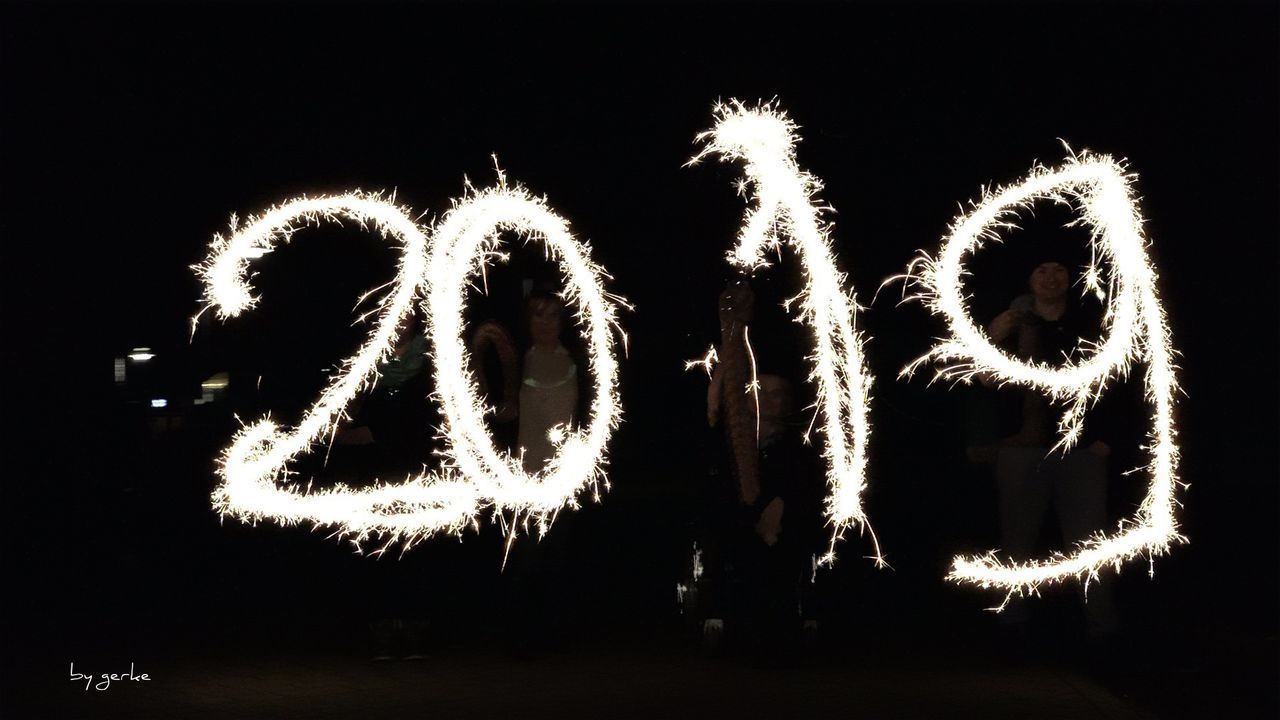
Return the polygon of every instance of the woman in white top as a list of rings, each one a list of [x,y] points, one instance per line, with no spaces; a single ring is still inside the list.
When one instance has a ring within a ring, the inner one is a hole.
[[[519,402],[519,420],[518,443],[523,452],[523,464],[526,472],[537,473],[555,453],[556,447],[550,436],[554,428],[561,427],[567,429],[573,421],[578,405],[578,378],[577,367],[568,351],[560,341],[564,323],[565,305],[559,297],[545,293],[535,293],[528,298],[527,319],[532,345],[525,355]]]

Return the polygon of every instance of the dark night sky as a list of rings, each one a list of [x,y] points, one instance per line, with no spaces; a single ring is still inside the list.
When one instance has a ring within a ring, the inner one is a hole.
[[[1065,154],[1059,141],[1128,159],[1134,170],[1182,371],[1186,546],[1157,562],[1154,582],[1133,564],[1134,592],[1179,620],[1210,612],[1252,630],[1274,632],[1276,617],[1277,406],[1277,17],[1274,4],[961,4],[855,7],[832,3],[808,6],[731,4],[508,7],[232,5],[4,6],[0,36],[0,169],[4,178],[2,296],[6,470],[3,481],[6,574],[39,587],[20,607],[90,595],[131,606],[144,591],[184,602],[235,574],[265,577],[299,557],[319,569],[346,549],[304,531],[218,526],[204,499],[213,482],[211,459],[230,427],[194,441],[188,473],[167,477],[156,449],[121,450],[122,416],[113,395],[110,359],[135,346],[156,347],[178,378],[197,379],[229,362],[254,367],[271,382],[287,351],[296,363],[327,367],[359,338],[347,314],[357,292],[384,282],[392,257],[371,240],[321,233],[263,263],[263,315],[209,329],[189,346],[186,321],[198,308],[199,289],[190,269],[232,213],[248,214],[302,192],[395,188],[402,203],[437,216],[462,192],[464,176],[483,186],[493,181],[492,159],[569,218],[637,310],[624,318],[633,351],[622,376],[627,419],[613,446],[614,488],[603,509],[657,537],[681,522],[651,515],[693,470],[702,382],[679,367],[716,338],[714,299],[728,272],[722,259],[743,215],[730,164],[683,168],[717,98],[777,99],[801,127],[800,163],[826,183],[823,197],[835,207],[835,251],[863,303],[920,248],[935,248],[950,218],[988,182],[1014,181],[1037,160],[1054,163]],[[949,514],[947,505],[963,493],[951,471],[959,441],[945,388],[894,380],[898,367],[925,350],[941,326],[917,306],[897,307],[882,295],[862,318],[878,394],[870,512],[899,570],[888,576],[850,568],[851,582],[910,587],[974,614],[981,603],[938,577],[954,541],[929,535],[941,517],[955,538],[982,536]],[[87,545],[135,559],[117,574],[73,551]],[[658,570],[630,581],[607,569],[618,597],[641,579],[670,587]],[[649,557],[638,542],[620,544],[614,567]],[[851,538],[842,567],[859,566],[862,542]],[[1012,289],[1003,287],[977,304],[998,310]],[[183,613],[162,611],[156,623],[181,626]],[[795,281],[790,259],[777,272],[779,285]],[[144,464],[152,480],[131,482]],[[21,502],[58,512],[25,512]]]

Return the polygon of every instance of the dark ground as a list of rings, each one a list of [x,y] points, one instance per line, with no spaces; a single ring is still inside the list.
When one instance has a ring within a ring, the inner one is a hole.
[[[775,717],[847,717],[904,718],[980,716],[994,718],[1157,718],[1144,699],[1115,693],[1091,677],[1057,664],[1004,665],[973,653],[915,655],[906,647],[872,658],[860,654],[784,669],[764,668],[736,661],[706,659],[661,643],[633,639],[581,648],[524,661],[476,649],[446,653],[421,661],[380,665],[332,652],[237,654],[233,657],[159,657],[142,667],[155,673],[150,683],[123,684],[103,692],[58,686],[46,679],[26,692],[40,691],[40,712],[58,718],[394,718],[415,716],[460,718],[523,717],[731,717],[755,713]],[[1176,717],[1198,717],[1207,708],[1192,706]]]
[[[149,673],[150,682],[117,682],[101,692],[67,680],[66,663],[33,659],[8,679],[5,717],[108,718],[242,718],[557,717],[734,717],[758,713],[772,717],[983,718],[1264,718],[1275,705],[1274,677],[1257,669],[1276,653],[1275,641],[1218,638],[1219,647],[1202,647],[1194,640],[1173,647],[1116,649],[1133,665],[1115,668],[1107,657],[1086,658],[1059,651],[1015,657],[981,639],[946,636],[846,637],[792,662],[777,664],[744,657],[708,657],[676,633],[598,633],[559,650],[518,657],[480,628],[461,628],[473,637],[436,646],[423,661],[370,662],[358,637],[336,635],[332,628],[298,628],[287,637],[272,637],[270,631],[218,642],[218,652],[194,638],[165,649],[132,656],[136,674]],[[125,672],[117,652],[79,656],[76,671]]]
[[[204,502],[180,487],[160,487],[206,453],[187,445],[184,452],[156,453],[134,481],[145,489],[103,501],[73,520],[79,537],[95,537],[92,523],[123,523],[136,528],[129,546],[89,544],[60,561],[18,571],[35,589],[9,618],[6,647],[23,649],[8,656],[3,695],[5,718],[230,718],[555,717],[733,717],[755,713],[778,717],[960,718],[1267,718],[1277,709],[1276,636],[1241,627],[1241,617],[1213,616],[1203,596],[1187,591],[1185,573],[1197,560],[1193,544],[1157,562],[1154,580],[1133,566],[1114,582],[1125,629],[1115,642],[1099,648],[1083,643],[1080,598],[1073,588],[1047,589],[1033,607],[1034,634],[1024,641],[1008,637],[984,608],[999,598],[946,584],[940,575],[954,543],[964,539],[939,516],[933,519],[936,540],[910,549],[895,542],[897,570],[876,571],[855,555],[853,538],[841,563],[819,574],[821,631],[814,645],[791,653],[762,655],[730,644],[711,654],[699,646],[695,625],[682,617],[673,586],[688,559],[690,498],[674,489],[658,499],[634,492],[643,485],[618,471],[615,492],[552,529],[571,537],[567,567],[546,597],[564,609],[535,619],[509,620],[530,598],[506,596],[498,539],[491,527],[460,542],[435,539],[413,549],[405,560],[371,560],[306,529],[253,528],[180,508]],[[388,562],[406,562],[421,575],[419,598],[432,597],[426,660],[373,663],[368,629],[370,589]],[[69,679],[71,661],[80,673],[147,672],[148,682],[117,682],[101,692]],[[946,498],[949,512],[982,516],[992,498],[973,492]],[[23,558],[47,558],[47,551],[27,546]],[[151,442],[152,449],[174,448],[172,440]]]

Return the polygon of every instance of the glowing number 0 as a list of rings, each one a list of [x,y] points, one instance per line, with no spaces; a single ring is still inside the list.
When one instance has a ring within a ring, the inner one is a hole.
[[[842,288],[843,275],[837,271],[830,246],[828,225],[819,218],[815,198],[821,182],[798,167],[794,150],[798,141],[795,124],[782,112],[769,105],[750,110],[736,101],[715,106],[716,125],[697,137],[707,144],[692,162],[716,152],[725,160],[743,160],[747,179],[753,187],[757,205],[748,212],[737,243],[727,257],[730,263],[749,270],[766,266],[765,251],[779,249],[784,235],[801,257],[805,286],[798,299],[801,319],[814,330],[815,349],[811,379],[816,380],[830,491],[825,503],[825,516],[834,529],[829,548],[821,562],[832,562],[835,545],[849,526],[857,525],[869,531],[877,563],[884,563],[879,545],[866,520],[860,499],[865,488],[866,447],[869,432],[868,391],[871,379],[863,364],[860,338],[852,325],[857,306],[854,298]]]
[[[1004,589],[1007,603],[1012,594],[1033,591],[1042,583],[1083,576],[1087,585],[1105,564],[1118,565],[1136,555],[1164,555],[1172,542],[1181,541],[1174,515],[1178,455],[1172,412],[1175,381],[1169,333],[1155,287],[1156,276],[1146,254],[1140,219],[1124,168],[1109,157],[1084,154],[1053,170],[1037,166],[1022,183],[988,192],[973,210],[954,222],[936,260],[923,254],[908,267],[908,283],[922,289],[915,297],[946,319],[951,335],[903,370],[907,375],[923,362],[940,361],[939,377],[965,378],[987,372],[999,381],[1040,390],[1068,405],[1059,424],[1060,448],[1069,450],[1079,438],[1087,408],[1111,380],[1125,376],[1131,361],[1146,362],[1145,391],[1155,410],[1151,435],[1150,487],[1134,521],[1122,521],[1115,535],[1099,533],[1068,554],[1056,554],[1047,560],[1003,563],[992,552],[980,557],[956,557],[949,578],[959,582]],[[1083,360],[1059,366],[1026,362],[995,347],[971,318],[962,286],[965,257],[980,249],[984,240],[999,241],[996,232],[1016,210],[1040,199],[1075,204],[1092,230],[1090,245],[1095,259],[1083,277],[1087,288],[1101,295],[1110,290],[1104,338]]]
[[[566,222],[538,199],[503,185],[468,196],[441,219],[431,240],[404,209],[377,196],[358,193],[292,200],[253,219],[226,239],[216,235],[208,259],[196,269],[204,283],[204,298],[221,318],[233,317],[257,303],[248,286],[248,265],[305,224],[347,218],[401,242],[399,269],[368,341],[344,365],[295,428],[283,429],[267,418],[243,427],[225,452],[220,465],[221,483],[212,496],[216,510],[252,522],[266,518],[286,525],[305,521],[332,527],[358,544],[372,536],[386,536],[385,548],[398,541],[406,547],[435,532],[461,530],[483,510],[523,512],[544,529],[562,507],[576,505],[576,494],[587,486],[598,492],[607,441],[621,416],[616,394],[617,365],[614,352],[615,298],[604,293],[601,269],[588,259],[588,249],[573,238]],[[489,440],[462,335],[467,279],[484,269],[505,229],[542,240],[567,277],[566,302],[587,328],[589,364],[595,381],[595,403],[585,431],[557,427],[553,433],[559,444],[557,455],[533,478],[523,472],[519,459],[497,451]],[[428,333],[434,349],[436,393],[444,404],[446,446],[442,471],[357,490],[341,486],[315,492],[291,486],[286,477],[288,463],[334,432],[347,404],[376,377],[378,363],[390,356],[396,332],[424,292]]]

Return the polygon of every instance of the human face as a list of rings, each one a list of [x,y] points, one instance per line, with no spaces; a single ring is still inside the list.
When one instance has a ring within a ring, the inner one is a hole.
[[[1051,302],[1061,301],[1066,295],[1069,283],[1069,274],[1067,268],[1059,262],[1047,262],[1039,265],[1032,271],[1029,281],[1030,287],[1035,298],[1040,301]]]
[[[556,302],[537,303],[530,316],[530,334],[535,345],[546,347],[557,345],[562,331],[564,306]]]

